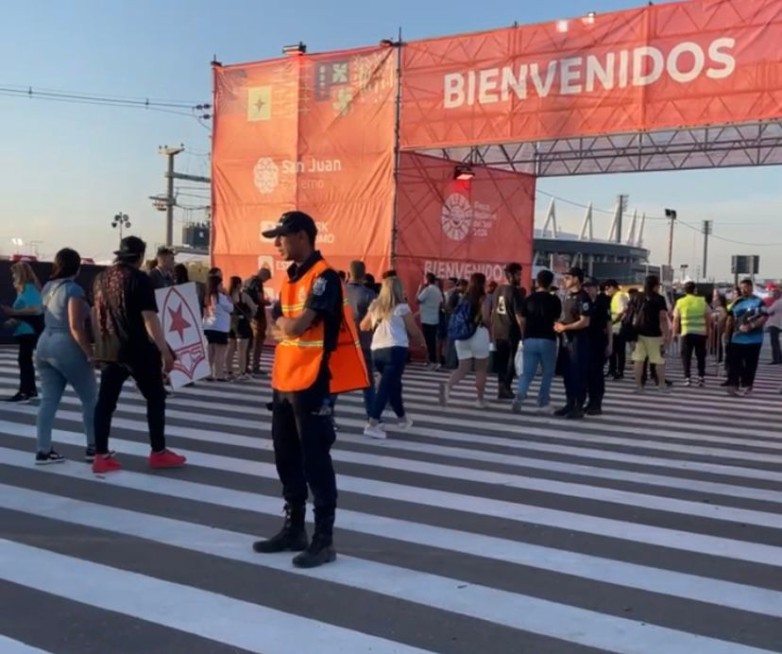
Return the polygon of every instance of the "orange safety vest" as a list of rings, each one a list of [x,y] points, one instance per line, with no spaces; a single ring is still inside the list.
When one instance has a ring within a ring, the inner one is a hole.
[[[297,338],[282,341],[277,344],[272,372],[272,389],[283,392],[305,391],[316,382],[323,362],[325,329],[322,321],[318,321]],[[369,387],[369,379],[354,320],[349,304],[343,292],[342,318],[336,349],[329,354],[328,364],[330,375],[329,389],[331,394],[344,393]],[[284,280],[280,292],[280,300],[283,317],[297,318],[304,312],[306,303],[316,279],[331,267],[321,258],[297,281]]]

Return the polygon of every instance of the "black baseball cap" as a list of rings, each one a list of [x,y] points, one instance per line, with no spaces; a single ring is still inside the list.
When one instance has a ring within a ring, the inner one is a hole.
[[[301,232],[306,232],[313,241],[317,234],[317,229],[314,219],[305,213],[298,211],[293,211],[282,214],[275,228],[262,233],[264,238],[276,238],[279,236],[283,236],[295,234]]]
[[[598,287],[599,285],[597,281],[594,277],[586,277],[584,281],[583,282],[583,286],[588,287]]]
[[[122,239],[118,250],[114,252],[115,256],[120,260],[129,259],[135,259],[143,256],[146,251],[146,244],[141,238],[134,236],[129,236]]]
[[[581,268],[577,267],[571,267],[564,275],[577,278],[580,282],[584,282],[584,272]]]

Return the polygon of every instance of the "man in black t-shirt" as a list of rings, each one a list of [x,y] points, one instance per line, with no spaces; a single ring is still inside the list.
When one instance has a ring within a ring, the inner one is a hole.
[[[495,345],[494,366],[498,376],[498,400],[512,399],[515,397],[511,388],[515,374],[515,356],[521,337],[520,323],[523,313],[524,294],[521,285],[522,266],[517,263],[510,263],[505,269],[506,283],[498,287],[494,293],[491,323],[493,338]]]
[[[166,468],[179,467],[185,463],[185,458],[166,449],[165,432],[165,404],[166,394],[163,374],[171,371],[174,363],[173,355],[166,342],[160,322],[153,284],[148,275],[140,271],[147,245],[139,238],[130,236],[123,239],[117,252],[115,264],[101,273],[96,279],[94,285],[95,303],[93,321],[96,342],[95,357],[102,367],[99,396],[95,410],[96,455],[93,464],[93,471],[101,474],[121,469],[120,465],[109,451],[108,444],[112,418],[124,383],[129,377],[133,377],[147,404],[147,415],[151,448],[149,464],[153,468]]]
[[[637,391],[642,391],[645,365],[647,360],[655,368],[658,386],[662,391],[667,389],[665,377],[665,353],[671,339],[671,332],[667,304],[664,297],[659,294],[660,283],[658,277],[651,275],[645,279],[644,289],[633,302],[630,309],[632,315],[633,327],[637,335],[637,341],[633,354],[635,376]]]
[[[587,377],[588,403],[585,411],[586,415],[596,416],[602,414],[602,403],[605,392],[605,377],[604,370],[606,361],[611,352],[613,336],[611,317],[611,299],[603,292],[598,293],[597,281],[590,278],[585,281],[584,287],[593,303],[593,310],[588,330],[590,339],[589,356],[589,364]]]
[[[542,370],[542,378],[538,396],[538,411],[542,413],[551,413],[550,400],[550,392],[556,366],[556,349],[558,337],[553,326],[561,317],[562,305],[558,297],[549,291],[554,277],[550,271],[544,270],[539,272],[536,280],[537,290],[526,298],[522,305],[522,314],[521,327],[523,342],[523,370],[519,380],[516,398],[513,405],[513,413],[519,413],[522,409],[522,404],[526,398],[529,387],[539,366]]]
[[[589,327],[593,309],[591,298],[583,289],[584,273],[582,269],[573,267],[564,276],[564,283],[567,293],[563,306],[562,319],[554,326],[556,332],[564,337],[561,354],[567,402],[555,415],[569,419],[580,419],[584,417],[583,407],[586,399],[586,385],[589,362],[588,357],[590,345]]]

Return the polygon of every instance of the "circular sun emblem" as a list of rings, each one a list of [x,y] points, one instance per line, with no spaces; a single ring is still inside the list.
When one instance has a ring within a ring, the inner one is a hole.
[[[261,157],[255,165],[253,171],[254,179],[254,183],[259,192],[265,195],[273,192],[277,187],[279,183],[279,171],[278,167],[270,157]]]
[[[471,226],[473,215],[473,211],[470,201],[463,194],[455,193],[446,198],[443,207],[441,215],[442,228],[446,236],[452,240],[459,241],[464,240],[469,233]]]

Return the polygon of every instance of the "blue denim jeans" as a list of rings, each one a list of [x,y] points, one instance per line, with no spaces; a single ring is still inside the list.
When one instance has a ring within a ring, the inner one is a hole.
[[[408,347],[392,347],[372,351],[374,367],[381,375],[375,395],[373,406],[369,416],[373,420],[380,420],[387,404],[390,404],[398,418],[405,417],[405,412],[402,395],[402,378],[407,361]]]
[[[44,332],[39,342],[36,357],[36,362],[40,378],[42,395],[37,417],[37,452],[47,452],[51,451],[52,432],[55,416],[67,384],[72,386],[82,403],[83,424],[88,446],[94,446],[94,416],[97,397],[97,385],[94,370],[88,362],[83,352],[69,334]]]
[[[369,418],[375,399],[375,389],[372,365],[372,356],[371,351],[363,351],[365,364],[367,368],[368,377],[370,382],[369,386],[362,390],[366,414]],[[337,401],[337,395],[329,395],[324,403],[334,411]]]
[[[556,341],[545,339],[538,339],[532,338],[524,341],[523,348],[523,371],[518,383],[517,394],[519,400],[526,399],[530,385],[534,378],[539,366],[542,370],[542,379],[538,395],[538,406],[545,407],[550,404],[551,388],[555,372],[556,360]]]

